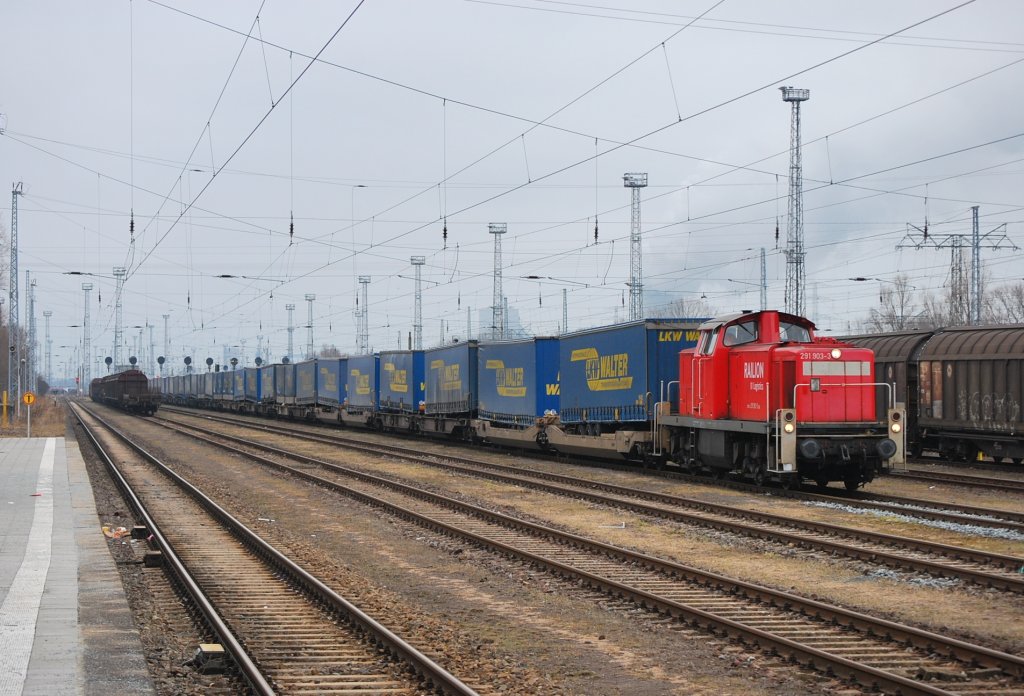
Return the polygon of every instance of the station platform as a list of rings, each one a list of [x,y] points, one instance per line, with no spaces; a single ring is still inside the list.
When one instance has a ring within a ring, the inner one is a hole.
[[[77,443],[60,438],[4,438],[0,440],[0,696],[70,694],[153,694],[154,689],[117,569],[109,551],[96,512],[92,489]]]

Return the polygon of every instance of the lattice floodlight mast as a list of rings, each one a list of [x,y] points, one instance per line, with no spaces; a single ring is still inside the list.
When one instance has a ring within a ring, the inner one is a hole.
[[[123,286],[126,275],[126,267],[113,267],[112,273],[116,280],[115,305],[115,331],[113,355],[113,364],[115,369],[119,369],[123,364],[121,360],[121,354],[123,335],[123,313],[122,296]]]
[[[805,260],[803,226],[802,175],[801,130],[800,103],[810,99],[810,90],[790,87],[780,87],[783,101],[791,103],[791,123],[788,212],[786,250],[787,266],[785,296],[785,308],[788,312],[802,316],[805,312]]]
[[[19,308],[18,303],[19,294],[18,277],[18,196],[24,195],[22,182],[18,182],[12,188],[9,284],[10,282],[8,312],[9,310],[8,331],[11,349],[8,353],[8,390],[9,398],[19,399],[20,395],[16,393],[18,384],[17,377],[19,370],[21,355],[18,337]]]
[[[415,270],[415,287],[414,310],[414,349],[418,350],[422,350],[422,302],[421,269],[425,262],[425,256],[410,256],[410,262]]]
[[[50,322],[53,312],[50,310],[44,310],[43,314],[45,322],[45,343],[46,347],[45,360],[45,377],[47,384],[52,384],[52,341],[50,335]]]
[[[306,294],[305,299],[308,304],[308,322],[307,327],[308,331],[307,348],[307,359],[311,359],[315,357],[314,350],[313,319],[313,302],[316,298],[316,294]]]
[[[630,266],[630,279],[628,283],[630,298],[629,316],[631,320],[638,320],[643,318],[642,272],[642,254],[640,200],[640,189],[648,185],[648,173],[627,173],[623,175],[624,186],[631,189],[631,201]]]
[[[960,234],[938,235],[928,233],[927,226],[923,230],[910,224],[919,234],[909,231],[896,248],[921,248],[951,249],[951,262],[949,279],[950,297],[950,312],[953,323],[975,325],[981,323],[982,292],[980,251],[982,247],[996,250],[1007,249],[1019,249],[1005,234],[1006,222],[984,234],[980,234],[978,211],[980,206],[972,206],[972,232],[970,236]],[[970,279],[965,268],[964,249],[971,249],[971,264]]]
[[[84,292],[83,342],[82,384],[78,385],[80,387],[86,387],[91,381],[91,343],[90,320],[90,304],[89,300],[90,292],[93,288],[93,283],[83,283],[81,287]]]
[[[371,281],[371,276],[358,276],[358,281],[361,285],[361,296],[362,304],[359,316],[360,321],[359,332],[359,352],[364,355],[369,353],[368,305],[368,285]]]
[[[492,335],[494,339],[505,339],[506,323],[502,284],[502,259],[501,236],[507,233],[507,223],[489,223],[489,233],[494,235],[494,258],[493,281],[492,316]]]
[[[288,336],[288,344],[287,355],[289,362],[294,360],[293,346],[294,322],[293,318],[296,305],[292,303],[287,303],[285,307],[288,313],[288,324],[287,328]]]

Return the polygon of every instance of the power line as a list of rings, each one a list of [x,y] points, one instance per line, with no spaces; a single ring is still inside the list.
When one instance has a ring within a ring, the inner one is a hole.
[[[216,178],[223,167],[233,159],[257,132],[276,107],[275,103],[267,111],[243,140],[225,160],[221,166],[213,171],[210,178],[199,192],[164,233],[139,262],[129,274],[134,275],[136,271],[151,255],[176,226],[184,215],[205,192]],[[359,0],[356,6],[320,49],[314,57],[284,91],[277,103],[291,92],[294,87],[302,78],[310,68],[344,28],[366,0]]]
[[[1020,63],[1024,62],[1024,58],[1022,58],[972,77],[933,93],[924,96],[895,108],[856,123],[833,132],[825,136],[809,141],[808,145],[822,139],[845,131],[872,121],[900,110],[921,102],[925,100],[969,83],[986,76]],[[699,186],[704,185],[708,182],[726,175],[734,171],[741,169],[769,175],[774,175],[774,173],[761,170],[753,169],[752,165],[766,160],[776,156],[782,153],[777,153],[761,159],[747,165],[737,165],[729,164],[705,158],[696,157],[689,155],[669,151],[657,148],[651,148],[633,143],[629,143],[634,147],[638,149],[691,159],[698,161],[715,164],[722,166],[729,167],[729,171],[718,174],[696,183],[688,186]],[[542,123],[503,112],[498,111],[481,107],[449,98],[423,91],[416,88],[358,71],[353,70],[321,59],[319,62],[363,75],[371,79],[379,80],[409,90],[460,104],[468,107],[502,115],[510,118],[527,121],[536,125],[541,125]],[[219,24],[210,21],[192,14],[169,7],[153,0],[149,0],[155,4],[196,19],[216,26],[232,32],[241,34],[241,32]],[[62,142],[25,134],[19,134],[25,137],[77,147],[82,147],[82,148],[107,154],[119,154],[112,151],[99,148],[93,148]],[[239,218],[229,216],[221,215],[213,211],[208,211],[197,206],[196,209],[218,216],[255,227],[261,231],[268,232],[274,234],[275,230],[254,225]],[[31,145],[15,138],[11,138],[16,141],[50,155],[76,166],[82,166],[58,155],[54,154]],[[569,129],[561,128],[547,124],[542,124],[547,127],[566,132],[588,137],[592,137]],[[282,50],[291,50],[266,41],[267,44]],[[320,238],[307,238],[307,241],[318,242]],[[100,175],[100,173],[87,167],[82,168]],[[107,177],[112,180],[124,184],[124,182],[112,177]],[[253,173],[262,176],[274,176],[271,174],[267,174]],[[223,165],[217,173],[223,172],[225,168]],[[158,196],[161,194],[146,190],[150,193]],[[614,143],[615,141],[606,139],[606,142],[610,142]],[[672,191],[661,195],[671,195]],[[400,202],[388,210],[402,204]],[[238,170],[229,170],[227,171],[235,173]],[[159,217],[159,210],[157,214],[154,218]],[[246,34],[247,39],[252,37]],[[304,54],[297,53],[305,58]],[[9,131],[3,133],[10,135]],[[477,161],[482,161],[486,156]],[[166,160],[155,160],[160,161],[168,162]],[[498,149],[489,154],[492,154],[501,148]],[[675,189],[676,192],[681,189]],[[412,200],[413,197],[406,200]],[[218,104],[220,98],[218,96]],[[430,186],[433,188],[434,184]],[[221,94],[223,94],[223,88]]]
[[[575,11],[534,7],[493,0],[467,0],[473,3],[521,10],[606,19],[646,24],[677,26],[680,22],[597,14]],[[853,42],[860,39],[774,31],[745,29],[729,27],[697,25],[696,29],[823,40]],[[877,33],[836,30],[733,20],[711,19],[708,22],[737,24],[838,34],[849,34],[865,36],[882,36]],[[935,44],[900,42],[889,42],[889,45],[919,48],[933,48],[990,52],[1020,53],[1021,50]],[[633,10],[625,10],[581,3],[557,2],[550,0],[533,0],[537,2],[631,13],[669,17],[685,20],[693,20],[690,16],[668,13]],[[1012,42],[1002,42],[986,40],[952,39],[940,37],[921,37],[907,36],[903,39],[912,39],[916,41],[936,41],[952,43],[979,44],[1024,48],[1024,44]]]

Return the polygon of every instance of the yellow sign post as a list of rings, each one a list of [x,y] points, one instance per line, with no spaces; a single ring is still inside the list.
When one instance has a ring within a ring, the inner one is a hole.
[[[27,405],[27,437],[31,438],[31,406],[35,403],[36,397],[34,393],[30,391],[26,391],[22,397],[22,401]]]

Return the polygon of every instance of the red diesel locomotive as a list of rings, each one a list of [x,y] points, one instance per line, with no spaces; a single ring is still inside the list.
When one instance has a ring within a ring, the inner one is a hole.
[[[710,471],[716,475],[730,473],[750,478],[759,484],[772,479],[788,487],[809,479],[821,486],[841,480],[850,491],[871,480],[884,467],[904,463],[903,409],[895,404],[890,385],[875,382],[873,351],[815,335],[811,320],[773,310],[720,317],[700,325],[697,347],[680,351],[678,411],[658,417],[661,435],[672,460],[685,469]],[[876,414],[876,396],[881,389],[888,413]]]

